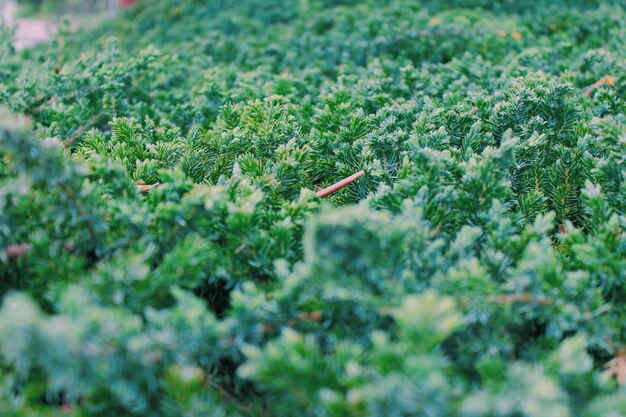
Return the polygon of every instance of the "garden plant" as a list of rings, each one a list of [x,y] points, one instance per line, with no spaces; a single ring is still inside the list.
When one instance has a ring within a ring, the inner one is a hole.
[[[97,28],[73,33],[62,26],[52,43],[15,52],[8,30],[0,34],[0,233],[0,416],[397,417],[407,416],[562,417],[626,416],[626,17],[623,1],[493,0],[143,0]],[[319,191],[355,174],[354,181],[332,193]]]

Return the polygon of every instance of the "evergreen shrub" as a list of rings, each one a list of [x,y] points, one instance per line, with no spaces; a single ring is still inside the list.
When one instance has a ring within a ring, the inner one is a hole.
[[[548,416],[626,416],[626,14],[623,1],[349,0],[146,0],[96,29],[74,33],[62,29],[52,44],[15,52],[5,32],[0,43],[0,95],[5,121],[0,138],[0,416],[429,416],[541,417]],[[358,181],[321,200],[315,192],[363,169],[365,173]]]

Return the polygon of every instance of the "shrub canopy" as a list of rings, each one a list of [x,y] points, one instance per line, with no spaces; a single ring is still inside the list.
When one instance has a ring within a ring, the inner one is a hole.
[[[0,100],[14,122],[0,131],[0,416],[493,416],[626,416],[626,86],[626,15],[621,1],[353,0],[145,1],[97,29],[72,33],[63,28],[52,44],[15,53],[6,32],[0,43]],[[366,174],[356,182],[322,201],[314,192],[363,169]]]

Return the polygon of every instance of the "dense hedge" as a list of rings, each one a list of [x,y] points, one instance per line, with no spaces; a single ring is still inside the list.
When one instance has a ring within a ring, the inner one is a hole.
[[[145,1],[99,29],[72,34],[63,30],[52,45],[15,53],[5,33],[0,44],[0,99],[16,121],[0,133],[0,416],[626,416],[626,230],[626,16],[622,2],[568,1],[255,0],[219,1]],[[362,169],[366,175],[323,201],[314,192]]]

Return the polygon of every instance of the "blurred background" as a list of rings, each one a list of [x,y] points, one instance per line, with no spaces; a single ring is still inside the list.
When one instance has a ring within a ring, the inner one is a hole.
[[[58,29],[58,25],[62,19],[68,19],[71,27],[88,26],[97,22],[104,18],[115,15],[119,10],[130,6],[138,0],[0,0],[0,26],[14,31],[14,47],[19,50],[49,40]]]
[[[0,0],[4,5],[14,3],[20,16],[37,17],[64,15],[78,15],[100,13],[109,13],[113,14],[119,7],[123,7],[133,2],[126,0]]]

